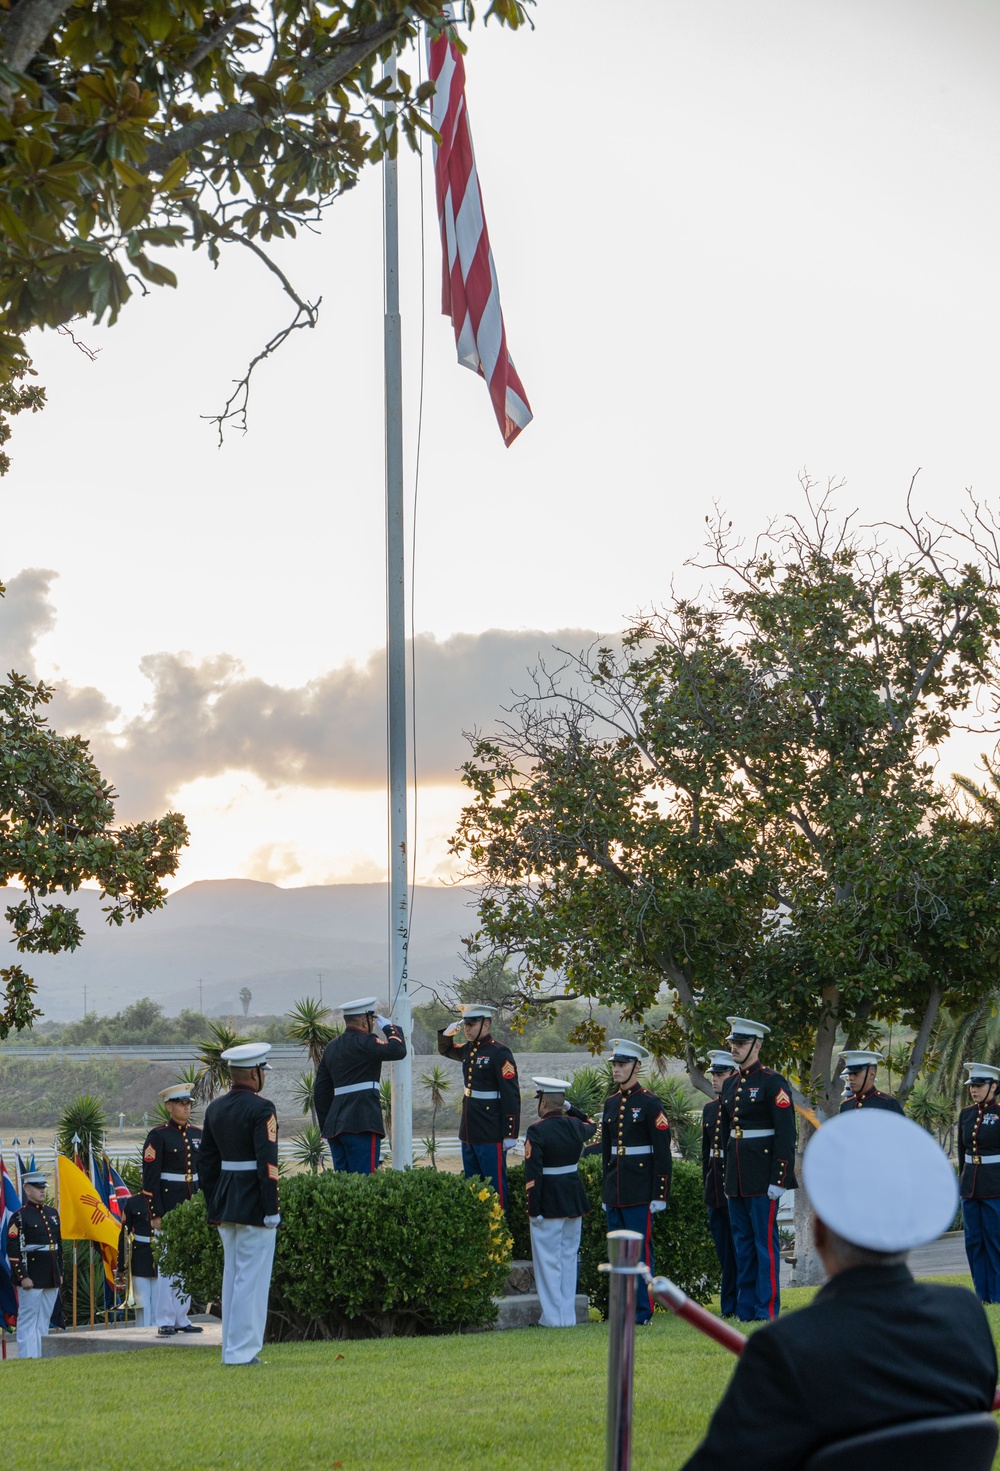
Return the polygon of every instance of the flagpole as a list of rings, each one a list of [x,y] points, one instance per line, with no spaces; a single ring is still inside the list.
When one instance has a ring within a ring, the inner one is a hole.
[[[389,808],[389,884],[390,1016],[402,1030],[407,1044],[407,1057],[392,1064],[392,1165],[397,1170],[413,1165],[411,1015],[407,968],[409,913],[408,891],[405,576],[405,537],[403,489],[401,322],[399,297],[398,160],[387,152],[383,161],[385,240],[384,244],[385,310],[384,323],[387,675]],[[384,63],[383,76],[390,80],[392,91],[398,86],[395,51]],[[389,100],[385,108],[386,131],[395,128],[396,106]]]

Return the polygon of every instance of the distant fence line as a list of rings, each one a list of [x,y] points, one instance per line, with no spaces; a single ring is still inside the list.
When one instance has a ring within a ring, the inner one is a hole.
[[[38,1143],[31,1136],[26,1140],[0,1137],[0,1149],[8,1152],[8,1159],[16,1149],[26,1164],[32,1155],[38,1168],[54,1167],[57,1151],[55,1143]],[[108,1135],[103,1146],[111,1161],[142,1164],[142,1144],[122,1141],[116,1145],[115,1135]],[[436,1154],[438,1158],[457,1157],[461,1154],[461,1143],[457,1136],[441,1136],[437,1138]],[[297,1146],[293,1140],[280,1140],[278,1146],[279,1161],[295,1162]],[[414,1140],[414,1156],[420,1158],[428,1157],[422,1141]],[[383,1141],[382,1158],[392,1157],[388,1137]],[[8,1166],[8,1173],[12,1175],[14,1171]]]
[[[194,1063],[199,1060],[199,1049],[196,1043],[178,1043],[164,1046],[128,1046],[106,1045],[57,1046],[27,1045],[0,1046],[0,1058],[30,1058],[87,1059],[136,1058],[151,1061]],[[277,1043],[271,1045],[269,1059],[277,1061],[300,1061],[307,1053],[307,1047],[297,1043]]]

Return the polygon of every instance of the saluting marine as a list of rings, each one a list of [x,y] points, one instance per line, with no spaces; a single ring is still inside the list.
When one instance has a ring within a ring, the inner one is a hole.
[[[190,1084],[177,1083],[160,1091],[159,1096],[170,1116],[169,1121],[152,1129],[147,1136],[143,1150],[142,1186],[149,1201],[152,1232],[158,1231],[163,1217],[178,1205],[191,1198],[199,1188],[199,1151],[202,1140],[202,1129],[190,1124],[192,1101]],[[182,1293],[178,1280],[160,1273],[156,1279],[155,1312],[158,1336],[168,1337],[178,1333],[202,1333],[201,1327],[191,1323],[189,1317],[190,1297]]]
[[[794,1172],[796,1125],[790,1085],[780,1074],[760,1064],[759,1057],[763,1038],[771,1032],[768,1026],[742,1017],[728,1017],[730,1052],[739,1065],[739,1071],[724,1084],[721,1096],[728,1132],[725,1184],[737,1263],[737,1317],[742,1321],[773,1319],[780,1311],[780,1248],[777,1218],[778,1202],[784,1191],[798,1187]]]
[[[372,1175],[378,1167],[382,1140],[385,1134],[379,1091],[382,1063],[404,1059],[407,1049],[402,1029],[377,1012],[377,997],[365,997],[343,1004],[345,1031],[327,1045],[315,1076],[314,1102],[322,1133],[328,1141],[335,1171]]]
[[[269,1290],[279,1217],[278,1125],[274,1104],[261,1096],[270,1044],[250,1043],[230,1047],[220,1055],[230,1068],[231,1090],[211,1103],[206,1111],[200,1168],[209,1222],[217,1227],[223,1244],[224,1264],[222,1291],[222,1363],[228,1365],[259,1364],[266,1326]]]
[[[54,1207],[44,1204],[47,1178],[43,1172],[35,1170],[22,1174],[24,1204],[11,1215],[7,1230],[7,1254],[13,1282],[18,1291],[18,1310],[16,1336],[19,1358],[42,1358],[42,1337],[47,1333],[63,1276],[63,1255],[59,1216]]]
[[[736,1258],[724,1181],[726,1149],[728,1141],[728,1116],[721,1106],[720,1097],[724,1084],[739,1070],[731,1052],[716,1050],[709,1053],[710,1077],[715,1097],[704,1106],[702,1117],[702,1165],[704,1198],[708,1211],[709,1224],[721,1270],[720,1309],[723,1317],[735,1316],[737,1303],[737,1281]]]
[[[982,1303],[1000,1303],[1000,1102],[997,1097],[1000,1068],[993,1065],[966,1062],[967,1080],[973,1102],[960,1112],[958,1128],[958,1155],[960,1191],[966,1251],[976,1293]]]
[[[851,1094],[842,1101],[839,1109],[841,1113],[860,1108],[883,1110],[903,1114],[903,1109],[896,1099],[878,1089],[875,1084],[878,1063],[884,1061],[884,1057],[876,1051],[866,1050],[847,1050],[842,1055],[845,1066],[846,1080]]]
[[[507,1203],[506,1152],[516,1146],[520,1122],[520,1091],[516,1064],[511,1050],[491,1036],[491,1026],[495,1007],[481,1005],[462,1005],[462,1019],[437,1032],[439,1054],[461,1062],[464,1080],[460,1132],[464,1173],[467,1178],[480,1176],[489,1180],[506,1210]],[[464,1027],[466,1041],[459,1045],[452,1040],[460,1027]]]
[[[617,1088],[604,1103],[601,1126],[604,1171],[602,1197],[609,1230],[627,1229],[640,1233],[644,1239],[645,1262],[653,1273],[652,1215],[666,1209],[670,1191],[672,1164],[669,1121],[658,1097],[640,1085],[639,1074],[643,1060],[652,1054],[637,1042],[617,1039],[610,1043],[612,1075]],[[636,1322],[641,1325],[651,1322],[653,1310],[643,1277],[636,1278]]]
[[[127,1294],[130,1288],[134,1300],[137,1326],[148,1326],[155,1321],[155,1296],[158,1275],[152,1249],[152,1232],[149,1197],[139,1191],[120,1202],[122,1224],[119,1238],[118,1257],[119,1269],[116,1275],[116,1285]]]
[[[570,1082],[548,1077],[534,1077],[540,1119],[527,1128],[524,1147],[526,1197],[536,1285],[542,1311],[539,1325],[543,1327],[567,1327],[576,1325],[575,1305],[579,1248],[582,1230],[582,1217],[590,1212],[589,1198],[577,1168],[585,1142],[597,1131],[594,1121],[564,1098]]]

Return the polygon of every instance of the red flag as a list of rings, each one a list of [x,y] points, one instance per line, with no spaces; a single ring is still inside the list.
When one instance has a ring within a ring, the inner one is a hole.
[[[443,253],[442,312],[453,320],[459,362],[480,374],[487,383],[498,423],[508,448],[533,415],[508,351],[495,269],[486,224],[467,114],[463,57],[447,32],[429,41],[429,76],[437,88],[432,105],[432,122],[442,141],[435,149],[435,180]]]

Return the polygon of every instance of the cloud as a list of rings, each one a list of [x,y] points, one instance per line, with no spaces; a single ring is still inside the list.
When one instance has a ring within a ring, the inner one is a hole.
[[[244,869],[244,877],[251,879],[281,885],[284,881],[294,878],[303,872],[302,865],[299,861],[294,848],[287,844],[269,843],[257,848],[250,856]]]
[[[252,774],[269,787],[383,789],[386,771],[385,657],[379,650],[362,663],[346,663],[298,687],[281,686],[247,674],[239,660],[226,653],[198,660],[182,652],[147,655],[139,666],[151,685],[150,700],[139,714],[127,720],[99,689],[60,684],[50,713],[55,730],[87,736],[101,770],[120,792],[119,815],[126,819],[161,814],[179,788],[196,779],[238,770]],[[598,638],[592,630],[573,628],[554,632],[493,629],[480,634],[456,634],[441,641],[427,634],[416,637],[415,761],[422,784],[452,784],[469,750],[462,731],[494,728],[515,695],[531,688],[530,672],[542,659],[551,667],[561,662],[555,647],[578,652]],[[56,623],[48,592],[55,572],[28,568],[9,580],[7,599],[0,606],[0,648],[6,667],[33,674],[35,642]],[[252,855],[253,877],[288,878],[300,870],[293,851],[264,846]]]
[[[55,627],[55,611],[49,599],[50,585],[59,574],[51,570],[36,568],[26,568],[6,582],[6,597],[0,605],[0,669],[5,674],[12,671],[34,678],[35,668],[34,647],[38,639]]]

